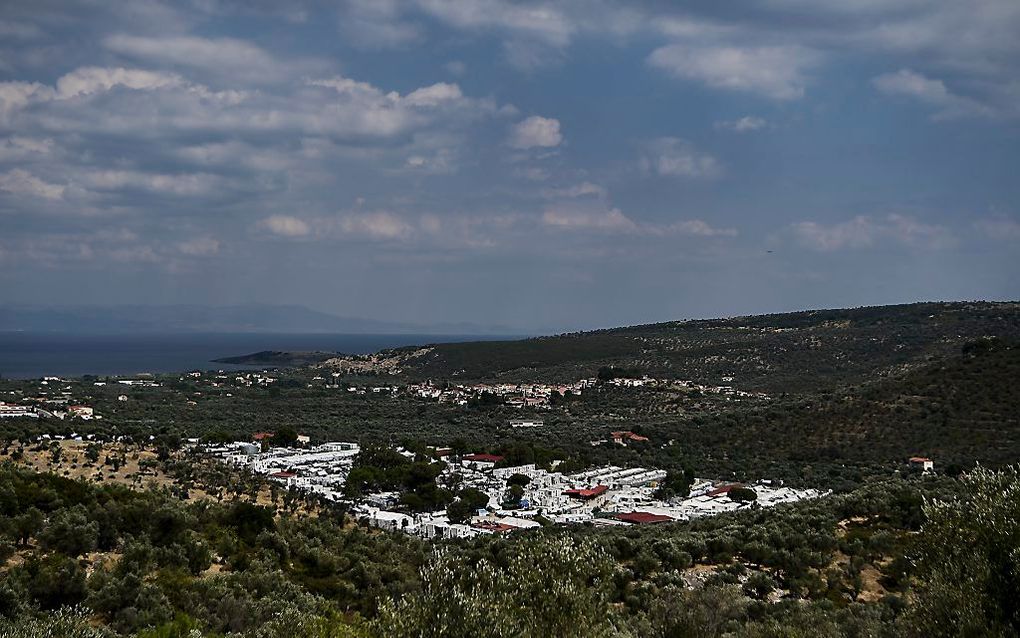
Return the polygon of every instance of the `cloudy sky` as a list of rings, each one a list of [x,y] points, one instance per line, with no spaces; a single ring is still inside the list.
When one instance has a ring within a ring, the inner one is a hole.
[[[9,0],[0,4],[0,291],[5,303],[296,303],[337,314],[417,322],[468,321],[547,331],[671,319],[937,299],[1020,298],[1020,4],[1015,0],[776,0],[712,2],[646,2],[463,0],[360,0],[328,2]]]

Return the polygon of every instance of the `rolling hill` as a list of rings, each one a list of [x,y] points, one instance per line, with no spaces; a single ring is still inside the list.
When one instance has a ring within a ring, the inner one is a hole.
[[[951,303],[925,303],[840,310],[818,310],[783,314],[671,322],[520,340],[439,344],[423,355],[418,348],[403,348],[380,354],[396,358],[404,372],[411,377],[504,380],[566,380],[594,376],[601,367],[612,366],[635,369],[649,376],[687,379],[716,383],[732,376],[732,384],[743,390],[774,393],[811,391],[848,383],[859,383],[902,372],[958,352],[963,344],[983,337],[1020,338],[1020,302],[955,302]]]

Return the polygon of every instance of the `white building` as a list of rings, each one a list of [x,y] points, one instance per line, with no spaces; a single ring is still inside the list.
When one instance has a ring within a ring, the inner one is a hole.
[[[544,426],[544,421],[533,419],[516,419],[508,421],[511,428],[527,428],[540,427]]]
[[[28,406],[16,405],[0,402],[0,418],[10,418],[21,417],[38,418],[39,415],[32,406]]]

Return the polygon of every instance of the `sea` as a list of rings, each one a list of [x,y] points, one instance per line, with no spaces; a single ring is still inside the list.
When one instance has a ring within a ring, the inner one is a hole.
[[[320,351],[350,354],[369,354],[387,348],[448,342],[517,339],[522,336],[504,335],[351,334],[264,334],[254,333],[180,334],[129,334],[113,335],[17,332],[0,332],[0,377],[10,379],[29,379],[47,376],[69,377],[87,375],[133,375],[141,373],[172,373],[196,370],[231,370],[256,369],[262,367],[212,363],[214,359],[249,354],[261,351]]]

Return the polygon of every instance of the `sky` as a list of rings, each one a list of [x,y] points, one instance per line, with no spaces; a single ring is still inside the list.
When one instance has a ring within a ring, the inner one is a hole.
[[[341,315],[420,323],[460,321],[544,332],[701,317],[935,300],[1020,299],[1020,3],[1015,0],[775,0],[711,2],[650,1],[366,0],[319,2],[8,0],[0,4],[0,298],[11,304],[297,304]]]

